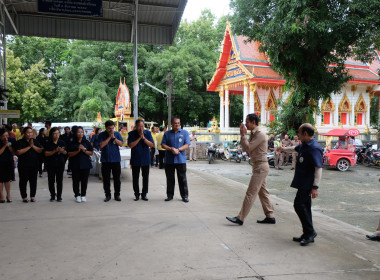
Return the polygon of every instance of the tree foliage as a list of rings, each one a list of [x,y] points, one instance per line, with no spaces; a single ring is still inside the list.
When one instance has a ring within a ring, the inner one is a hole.
[[[261,42],[260,50],[266,53],[274,70],[281,74],[286,80],[287,89],[293,88],[294,92],[289,103],[284,104],[281,118],[287,128],[296,127],[306,120],[312,122],[312,113],[317,110],[317,100],[327,98],[332,93],[337,93],[350,78],[344,67],[344,61],[351,57],[367,62],[373,58],[374,44],[379,39],[380,15],[380,0],[302,0],[231,0],[231,6],[234,12],[231,20],[233,29],[235,33],[247,36],[251,40],[256,40]]]

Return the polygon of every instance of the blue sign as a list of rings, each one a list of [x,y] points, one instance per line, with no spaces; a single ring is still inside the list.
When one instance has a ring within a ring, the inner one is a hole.
[[[102,0],[38,0],[38,12],[44,13],[67,14],[73,15],[88,16],[101,17],[103,16],[102,11]]]

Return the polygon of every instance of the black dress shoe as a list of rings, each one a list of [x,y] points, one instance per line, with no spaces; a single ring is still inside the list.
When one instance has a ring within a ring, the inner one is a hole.
[[[143,196],[141,196],[141,198],[142,200],[147,201],[149,200],[147,196],[145,195]]]
[[[188,197],[184,197],[183,199],[182,197],[182,201],[186,203],[190,201],[189,200]]]
[[[31,197],[30,202],[35,202],[35,199],[32,199]]]
[[[309,243],[313,243],[315,238],[317,235],[317,234],[315,231],[313,235],[312,233],[312,235],[308,237],[304,237],[300,242],[301,247],[302,246],[305,246],[309,244]]]
[[[243,225],[243,221],[242,221],[236,217],[226,217],[226,219],[233,223],[240,224],[238,225]]]
[[[257,220],[257,223],[264,224],[275,224],[276,222],[275,218],[270,218],[266,217],[265,219],[261,220]]]
[[[0,200],[0,203],[5,203],[5,200]]]
[[[139,196],[135,196],[134,201],[138,201],[139,200]]]
[[[120,196],[116,196],[113,198],[117,201],[121,201],[121,200]]]
[[[53,202],[55,199],[55,197],[51,197],[50,200],[50,202]]]
[[[369,240],[376,241],[380,241],[380,236],[374,235],[375,234],[371,235],[366,235],[366,236]]]
[[[301,237],[293,237],[293,239],[292,240],[296,242],[301,242],[302,240],[303,238],[304,240],[304,235],[299,236]]]
[[[104,200],[104,202],[108,202],[111,198],[111,196],[106,196]]]
[[[62,202],[62,198],[61,197],[57,197],[56,201],[57,199],[57,202]]]
[[[172,197],[168,197],[164,200],[166,201],[170,201],[174,198]]]
[[[11,203],[12,201],[12,200],[7,198],[7,203]]]
[[[24,199],[22,200],[24,203],[28,203],[29,202],[28,199]]]

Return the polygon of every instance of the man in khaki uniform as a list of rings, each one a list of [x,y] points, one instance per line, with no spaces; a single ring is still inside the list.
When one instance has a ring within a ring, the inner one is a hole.
[[[284,138],[281,142],[282,149],[283,148],[290,147],[291,145],[291,140],[290,140],[288,135],[286,133],[284,137]],[[284,164],[285,166],[288,165],[289,161],[289,156],[291,155],[287,152],[284,152],[284,156],[285,164]]]
[[[195,135],[195,131],[192,131],[192,135],[190,137],[190,161],[194,160],[195,162],[196,160],[196,145],[197,137]]]
[[[260,127],[258,127],[259,119],[256,114],[249,114],[246,118],[246,126],[242,123],[240,127],[241,141],[240,141],[243,151],[248,151],[251,156],[252,164],[252,175],[240,212],[237,217],[226,217],[230,222],[242,225],[246,217],[250,211],[257,196],[258,195],[262,205],[266,218],[262,220],[257,220],[258,223],[275,224],[274,212],[272,203],[270,202],[269,195],[267,188],[267,177],[269,170],[269,165],[267,159],[267,137]],[[251,134],[249,138],[246,136],[247,130],[251,130]]]
[[[298,153],[297,152],[293,152],[292,155],[292,166],[291,170],[294,170],[296,165],[296,161]],[[295,146],[293,147],[300,145],[301,143],[302,142],[298,139],[298,135],[295,135],[294,138],[295,139],[291,141],[291,145],[289,146]]]

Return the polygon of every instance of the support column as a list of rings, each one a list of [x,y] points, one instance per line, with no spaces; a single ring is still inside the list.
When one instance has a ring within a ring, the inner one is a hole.
[[[338,126],[339,124],[338,112],[339,110],[339,103],[337,97],[334,101],[335,105],[334,118],[334,126]]]
[[[354,103],[353,101],[351,105],[352,109],[351,112],[350,125],[353,126],[355,125],[355,106],[356,102]]]
[[[220,130],[224,129],[224,95],[223,88],[222,88],[219,93],[220,101]]]
[[[317,126],[320,127],[321,125],[321,114],[319,114],[318,116],[317,114],[316,120]],[[318,107],[321,112],[322,101],[321,98],[318,102]]]
[[[227,86],[224,87],[225,91],[225,125],[224,123],[225,128],[229,128],[229,87]]]
[[[249,106],[249,113],[254,113],[254,93],[256,89],[256,84],[252,83],[250,84],[249,97],[250,95],[249,101],[250,99]]]
[[[243,122],[244,122],[247,115],[249,111],[248,110],[248,82],[246,81],[244,81],[244,89],[243,106],[243,119],[242,117]]]

